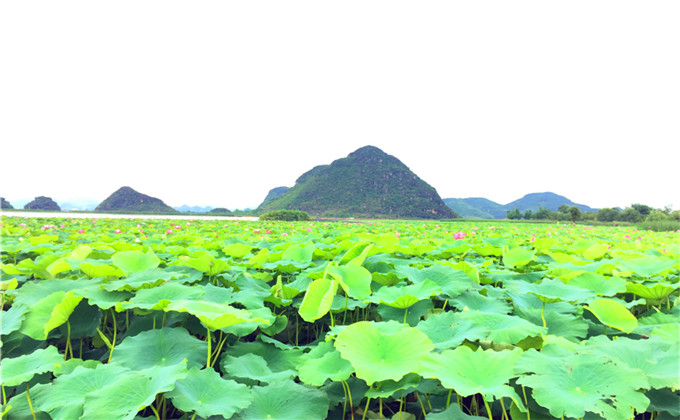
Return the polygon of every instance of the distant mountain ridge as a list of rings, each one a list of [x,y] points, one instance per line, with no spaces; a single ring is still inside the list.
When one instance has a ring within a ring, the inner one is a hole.
[[[443,200],[447,205],[463,217],[468,218],[497,219],[506,217],[508,211],[517,209],[521,212],[528,210],[534,211],[539,211],[539,206],[555,212],[561,205],[575,206],[583,212],[594,212],[598,210],[582,204],[578,204],[565,197],[552,192],[543,192],[541,193],[533,193],[527,194],[521,198],[504,205],[495,202],[484,198],[475,197],[471,198],[447,198]]]
[[[373,146],[365,146],[351,153],[347,157],[338,159],[327,165],[316,166],[299,177],[293,187],[273,198],[268,197],[257,210],[264,211],[284,209],[305,211],[314,216],[336,217],[411,218],[437,219],[459,217],[456,213],[446,206],[434,188],[421,179],[398,159]]]
[[[172,207],[176,210],[180,212],[187,213],[207,213],[214,209],[210,206],[191,206],[184,204],[186,205]]]
[[[167,205],[160,199],[143,194],[136,191],[130,187],[124,186],[116,191],[103,201],[96,207],[95,211],[100,212],[109,211],[140,212],[165,213],[178,213],[175,209]]]

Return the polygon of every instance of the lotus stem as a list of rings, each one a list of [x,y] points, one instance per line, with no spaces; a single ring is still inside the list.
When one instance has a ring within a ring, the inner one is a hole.
[[[447,397],[446,404],[446,409],[448,409],[450,404],[450,401],[453,389],[449,389],[449,390]]]
[[[408,308],[405,308],[404,318],[403,323],[406,324],[407,322],[407,320]]]
[[[369,397],[368,396],[367,401],[362,418],[362,420],[365,420],[371,398]]]
[[[206,326],[207,332],[207,336],[206,338],[208,346],[207,351],[207,359],[206,368],[210,368],[211,366],[211,352],[212,354],[211,345],[211,335],[210,328]]]
[[[527,420],[530,420],[530,413],[529,406],[526,394],[524,385],[521,385],[523,395],[526,408],[527,408]]]
[[[112,307],[111,312],[112,312],[113,326],[113,336],[111,344],[110,353],[108,358],[107,363],[110,362],[112,355],[116,343],[117,329],[116,318]],[[154,319],[155,321],[155,316]]]
[[[344,391],[346,387],[348,398],[349,398],[350,410],[351,419],[354,420],[354,416],[353,403],[352,399],[351,390],[347,382],[345,381],[341,381],[341,385],[343,386]]]
[[[160,417],[158,412],[154,407],[152,403],[150,406],[149,404],[149,406],[154,413],[155,415],[156,420],[160,420]]]
[[[417,400],[421,408],[422,413],[424,419],[426,416],[426,411],[424,406],[421,400],[418,392],[417,391],[415,392]]]
[[[488,403],[482,394],[482,399],[486,408],[486,409],[488,416],[489,420],[493,420],[491,409]]]
[[[66,343],[64,351],[64,360],[66,361],[68,358],[69,348],[71,348],[70,334],[71,332],[70,323],[67,319],[66,323],[67,327],[67,334]],[[72,350],[71,351],[71,357],[73,357]]]
[[[26,396],[30,411],[31,411],[32,416],[33,420],[36,420],[36,416],[34,411],[30,397],[29,390],[29,385],[27,381],[26,384]]]
[[[507,414],[506,411],[503,400],[502,396],[500,399],[500,403],[502,408],[502,417],[507,420],[508,420]]]
[[[546,320],[544,315],[545,309],[545,302],[542,302],[541,317],[543,323],[543,327],[546,328],[547,328],[547,325]]]

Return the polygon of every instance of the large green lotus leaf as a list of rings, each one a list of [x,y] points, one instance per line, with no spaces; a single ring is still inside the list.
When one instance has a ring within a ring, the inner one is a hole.
[[[486,338],[489,332],[485,327],[471,322],[459,319],[455,312],[450,312],[437,313],[430,316],[425,320],[418,323],[416,328],[424,332],[431,340],[437,349],[444,349],[456,347],[461,344],[467,339],[473,341]]]
[[[385,286],[381,288],[370,297],[370,301],[377,303],[382,303],[389,306],[402,309],[408,308],[421,300],[428,299],[432,296],[441,292],[441,288],[434,282],[430,280],[425,280],[417,284],[399,287],[394,286],[390,287]]]
[[[28,311],[28,307],[21,305],[13,304],[7,311],[3,311],[0,315],[1,322],[0,323],[0,335],[7,335],[19,329],[24,319],[24,314]]]
[[[224,357],[230,356],[237,357],[253,354],[261,357],[265,360],[268,367],[274,372],[279,372],[289,370],[297,370],[298,361],[302,354],[302,350],[296,348],[282,349],[277,347],[273,344],[259,341],[251,342],[246,342],[240,341],[226,349]],[[264,340],[268,339],[264,336],[260,335],[260,339]]]
[[[420,330],[410,327],[404,327],[395,332],[389,333],[381,332],[373,322],[362,321],[348,326],[339,333],[335,341],[335,346],[341,354],[343,358],[349,361],[355,369],[357,377],[363,379],[370,385],[375,382],[390,379],[398,381],[407,373],[414,372],[419,361],[434,348],[432,341]]]
[[[320,390],[308,388],[289,380],[270,384],[264,387],[252,387],[254,400],[251,405],[236,415],[235,419],[254,420],[268,419],[277,420],[288,420],[297,419],[320,420],[327,417],[329,405],[328,397]]]
[[[680,378],[678,374],[678,367],[680,367],[680,346],[676,343],[666,342],[657,337],[651,337],[647,340],[633,340],[625,337],[621,337],[613,341],[604,336],[592,337],[588,342],[588,346],[592,347],[594,351],[609,357],[613,360],[625,363],[628,367],[640,370],[639,374],[647,376],[650,386],[659,389],[667,387],[675,389],[680,388]]]
[[[432,300],[421,300],[406,309],[402,309],[380,304],[377,308],[378,315],[380,316],[381,321],[396,321],[401,323],[405,321],[405,324],[415,327],[423,317],[429,314],[434,308],[434,304]]]
[[[152,403],[158,393],[166,392],[173,389],[177,378],[163,375],[156,375],[151,378],[139,372],[130,371],[117,377],[115,381],[106,386],[85,395],[85,399],[82,420],[90,420],[113,419],[128,420],[133,419],[140,410]]]
[[[249,253],[256,247],[251,245],[240,243],[232,243],[234,244],[229,244],[222,248],[222,252],[226,255],[231,257],[239,259],[245,257]]]
[[[319,387],[323,385],[327,379],[334,381],[346,381],[354,370],[351,364],[346,360],[342,358],[340,353],[335,349],[333,344],[329,342],[320,342],[312,351],[304,355],[300,361],[301,363],[298,368],[300,380],[307,384]]]
[[[420,283],[426,280],[429,280],[435,283],[440,287],[443,294],[449,297],[454,297],[459,295],[469,289],[474,289],[478,287],[476,283],[463,271],[454,269],[453,267],[439,264],[435,264],[430,267],[422,269],[418,269],[414,267],[406,266],[399,267],[396,271],[402,275],[406,275],[409,280],[414,284]]]
[[[676,324],[664,325],[666,326],[656,328],[652,331],[651,336],[656,336],[666,341],[676,343],[680,342],[680,324]]]
[[[232,377],[256,380],[262,383],[269,383],[289,379],[295,377],[298,373],[294,370],[272,371],[263,357],[255,354],[245,354],[247,355],[235,356],[225,355],[221,362],[222,371]]]
[[[587,248],[582,254],[584,258],[591,260],[596,260],[600,259],[607,253],[609,246],[606,244],[594,244]]]
[[[571,341],[577,342],[586,337],[588,330],[588,324],[580,317],[569,314],[563,314],[556,311],[549,310],[544,312],[544,317],[546,321],[546,325],[548,330],[547,334],[563,337]],[[533,308],[521,308],[519,307],[515,309],[515,314],[520,317],[529,321],[538,326],[542,326],[541,310]]]
[[[252,392],[248,387],[231,380],[224,380],[214,369],[204,369],[192,368],[185,378],[177,381],[174,389],[166,393],[166,397],[171,399],[175,407],[187,413],[195,412],[200,416],[206,418],[214,415],[229,418],[235,413],[249,406],[253,400]]]
[[[343,266],[334,266],[329,269],[328,273],[335,278],[346,293],[353,298],[360,300],[363,300],[371,294],[371,290],[370,286],[372,279],[371,273],[365,268],[359,265],[347,265]]]
[[[517,376],[514,372],[515,364],[523,354],[522,350],[518,348],[497,352],[478,348],[476,352],[465,345],[452,350],[446,350],[439,354],[433,353],[422,359],[417,373],[426,378],[434,378],[439,379],[444,387],[455,390],[456,394],[467,397],[479,393],[483,395],[485,400],[490,402],[495,398],[509,397],[516,404],[524,410],[523,401],[508,384],[511,379]]]
[[[268,321],[257,317],[253,317],[250,311],[235,308],[225,304],[221,304],[205,301],[178,300],[170,303],[164,310],[168,311],[187,312],[197,317],[208,329],[218,329],[245,322],[260,322],[268,325]]]
[[[634,416],[633,408],[640,413],[646,411],[649,401],[639,390],[649,388],[646,377],[637,371],[620,364],[616,364],[604,356],[590,353],[572,354],[565,357],[556,357],[543,354],[532,349],[527,351],[517,364],[518,372],[530,373],[519,377],[517,383],[532,388],[532,395],[538,404],[548,409],[551,415],[558,418],[563,416],[567,417],[582,418],[588,411],[607,419],[628,419]]]
[[[289,274],[297,272],[306,268],[312,264],[309,262],[301,262],[290,260],[280,260],[274,262],[262,264],[262,268],[267,270],[276,271]]]
[[[339,265],[347,265],[345,264],[362,266],[369,253],[373,249],[373,244],[363,242],[355,245],[348,249],[339,261]]]
[[[508,288],[518,292],[530,293],[536,296],[542,301],[547,303],[560,301],[573,302],[584,302],[595,296],[592,291],[578,287],[567,285],[558,279],[544,278],[540,284],[533,283],[517,282],[516,281],[509,283]]]
[[[74,295],[85,297],[90,304],[106,310],[114,306],[118,303],[126,300],[133,296],[132,292],[118,291],[109,291],[102,289],[102,285],[95,280],[91,280],[89,285],[85,287],[82,287],[74,291]]]
[[[71,314],[82,298],[75,296],[72,291],[66,292],[60,291],[51,294],[32,305],[25,315],[24,320],[20,328],[22,333],[36,340],[46,340],[48,335],[51,330],[66,322]]]
[[[136,371],[141,371],[149,368],[174,366],[181,363],[185,360],[189,368],[205,365],[207,350],[207,342],[198,339],[190,335],[185,328],[162,328],[145,331],[131,337],[127,337],[118,345],[114,349],[111,362],[115,363]]]
[[[626,260],[619,263],[622,268],[632,271],[642,277],[651,277],[662,273],[680,263],[675,259],[666,257],[650,256],[645,256],[645,257]]]
[[[501,299],[494,297],[485,296],[475,291],[468,291],[457,297],[450,300],[448,304],[462,311],[466,308],[470,310],[477,310],[483,312],[506,314],[510,313],[512,309],[505,299]]]
[[[85,360],[77,358],[72,358],[65,361],[55,364],[53,372],[54,376],[57,377],[64,375],[70,374],[78,367],[82,367],[86,369],[94,369],[103,364],[97,360]]]
[[[388,398],[398,391],[405,391],[404,395],[410,394],[420,383],[422,378],[418,374],[410,373],[402,377],[399,381],[387,380],[375,383],[366,392],[366,397],[373,398]],[[396,419],[399,419],[398,413],[391,418]],[[403,419],[408,419],[408,417],[403,417]]]
[[[139,272],[132,273],[128,277],[104,283],[103,288],[109,291],[134,291],[144,289],[152,288],[174,280],[180,283],[192,283],[200,280],[201,276],[199,272],[190,268],[180,267],[172,267],[163,269],[155,268]]]
[[[613,296],[619,293],[625,292],[626,288],[626,281],[617,277],[612,277],[608,279],[604,276],[599,274],[588,272],[584,272],[568,280],[567,285],[573,286],[589,290],[600,296]]]
[[[87,394],[94,392],[114,382],[120,377],[130,373],[130,370],[118,365],[101,364],[92,370],[79,365],[71,373],[59,376],[51,385],[40,384],[31,388],[30,392],[37,408],[48,413],[55,420],[68,420],[81,417],[83,410],[83,405]]]
[[[593,313],[601,323],[611,327],[625,332],[630,333],[637,328],[638,322],[634,315],[624,306],[615,300],[604,298],[592,300],[588,306],[583,307]]]
[[[180,260],[177,264],[181,266],[187,266],[206,274],[209,276],[213,276],[229,269],[231,267],[224,261],[216,258],[206,251],[200,255]]]
[[[673,314],[667,314],[662,312],[658,312],[651,315],[639,318],[638,321],[638,327],[632,332],[636,334],[648,336],[656,329],[670,325],[678,325],[678,317]]]
[[[655,283],[648,282],[643,284],[630,281],[625,284],[626,292],[634,294],[645,299],[658,300],[664,299],[674,292],[678,288],[677,284],[673,285],[666,283],[659,282]]]
[[[676,390],[675,392],[667,388],[659,390],[652,389],[645,394],[650,400],[650,404],[648,408],[648,412],[656,411],[659,412],[664,412],[657,418],[663,418],[668,419],[669,417],[663,415],[666,413],[670,414],[671,418],[674,419],[680,418],[680,394]]]
[[[56,347],[52,346],[42,349],[38,349],[31,353],[13,358],[2,358],[2,386],[15,386],[30,380],[35,375],[53,370],[55,364],[63,360],[63,355],[60,355]]]
[[[535,260],[535,255],[532,250],[526,249],[519,247],[514,248],[505,250],[503,253],[502,260],[504,266],[512,268],[522,267],[526,265]]]
[[[173,302],[184,300],[192,300],[201,298],[205,293],[204,288],[181,285],[177,283],[165,283],[160,286],[148,289],[142,289],[137,291],[134,297],[127,302],[122,302],[116,305],[116,310],[121,311],[125,309],[136,308],[152,310],[163,310]]]
[[[487,331],[486,339],[496,343],[515,344],[523,339],[527,337],[545,334],[546,329],[519,317],[510,315],[482,312],[474,310],[464,311],[456,313],[457,320],[461,324],[467,323],[475,327],[482,328]]]
[[[80,270],[87,276],[90,278],[105,277],[119,277],[125,274],[121,269],[108,264],[95,264],[86,262],[79,265]]]
[[[285,249],[281,257],[281,260],[289,260],[294,261],[300,263],[310,263],[312,260],[313,254],[316,248],[312,242],[303,247],[292,245]]]
[[[312,322],[323,317],[330,311],[334,297],[337,292],[338,284],[334,279],[325,278],[321,278],[313,281],[308,287],[299,309],[299,314],[306,322]]]
[[[92,282],[86,279],[81,279],[75,280],[59,278],[52,280],[35,280],[24,283],[20,288],[6,292],[7,294],[15,296],[13,304],[19,304],[24,305],[30,308],[42,299],[51,295],[56,292],[62,292],[75,291],[90,286]]]
[[[160,260],[150,248],[146,253],[137,250],[131,251],[120,251],[112,255],[111,258],[113,264],[121,269],[127,274],[145,271],[158,267]]]

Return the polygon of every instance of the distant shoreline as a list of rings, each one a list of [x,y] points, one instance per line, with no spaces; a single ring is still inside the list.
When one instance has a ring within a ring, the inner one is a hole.
[[[247,216],[224,216],[200,214],[193,215],[179,214],[133,214],[94,212],[62,212],[40,211],[27,211],[1,210],[0,215],[4,216],[13,217],[40,218],[79,218],[83,219],[96,218],[129,219],[166,219],[189,220],[195,219],[208,220],[234,220],[257,221],[259,217]]]

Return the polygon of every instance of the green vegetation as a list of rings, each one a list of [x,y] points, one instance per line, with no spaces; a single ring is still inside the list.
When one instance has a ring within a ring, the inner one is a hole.
[[[209,213],[213,214],[217,214],[229,216],[233,216],[235,214],[234,213],[226,208],[215,208],[211,210],[210,211]]]
[[[292,210],[276,210],[274,211],[268,212],[261,215],[258,219],[265,221],[269,220],[288,221],[307,221],[311,220],[311,219],[308,213],[302,211]]]
[[[435,189],[419,178],[399,160],[375,147],[367,146],[357,150],[345,158],[339,159],[330,164],[315,167],[298,178],[294,187],[275,198],[265,201],[258,210],[264,212],[283,209],[304,211],[313,216],[322,217],[403,218],[440,219],[457,217],[457,214],[444,204]]]
[[[58,204],[49,197],[39,196],[40,197],[35,197],[35,199],[25,205],[23,209],[30,210],[58,211],[62,211]]]
[[[443,199],[446,204],[463,217],[468,218],[497,219],[508,217],[508,212],[512,212],[513,217],[517,219],[523,218],[528,219],[536,218],[541,219],[546,219],[550,218],[549,214],[544,211],[557,211],[564,206],[568,208],[574,207],[581,212],[593,212],[596,210],[584,205],[574,203],[566,197],[550,192],[545,192],[541,193],[534,193],[528,194],[523,197],[508,204],[502,205],[490,200],[483,198],[467,198],[461,199],[453,198]],[[538,213],[538,217],[531,217],[532,215]],[[515,210],[519,211],[519,216],[513,211]]]
[[[129,419],[140,418],[167,419],[452,419],[659,419],[680,417],[677,391],[680,387],[680,232],[639,231],[633,227],[450,221],[297,222],[220,220],[23,218],[2,216],[0,227],[1,239],[2,393],[0,412],[9,419]]]
[[[134,212],[157,213],[178,213],[176,210],[169,206],[159,199],[140,193],[129,187],[125,186],[116,191],[96,207],[95,212]]]
[[[274,199],[282,195],[289,190],[289,188],[285,186],[280,186],[282,187],[278,187],[271,189],[259,207],[261,207],[267,203],[268,203]]]

